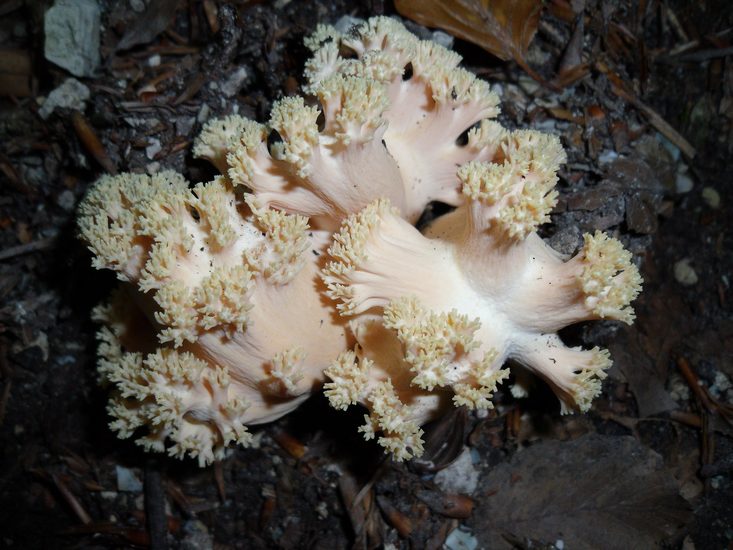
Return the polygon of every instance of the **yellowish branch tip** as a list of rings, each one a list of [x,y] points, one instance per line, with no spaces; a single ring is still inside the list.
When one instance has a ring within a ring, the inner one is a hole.
[[[599,231],[593,235],[585,234],[583,252],[583,271],[579,278],[582,289],[586,296],[586,305],[601,318],[617,319],[631,325],[635,317],[633,308],[629,305],[640,293],[643,280],[632,260],[632,254],[618,241]]]
[[[348,217],[342,224],[339,232],[333,236],[333,243],[327,251],[334,260],[328,263],[323,271],[323,277],[328,287],[327,295],[339,303],[339,309],[344,315],[353,314],[355,306],[351,300],[352,292],[349,288],[345,275],[351,273],[366,257],[366,249],[371,233],[377,229],[382,218],[389,215],[399,216],[398,211],[385,199],[380,199],[370,204],[359,212]]]
[[[479,211],[484,219],[479,221],[479,227],[496,228],[511,239],[520,240],[536,230],[540,225],[549,221],[549,215],[557,200],[557,191],[553,189],[557,181],[556,171],[565,160],[565,155],[558,139],[553,136],[529,130],[519,130],[511,132],[501,132],[493,125],[487,125],[475,139],[479,141],[501,138],[500,155],[503,159],[503,163],[486,163],[471,161],[460,168],[457,175],[463,186],[461,192],[475,203],[486,205]]]
[[[209,120],[204,126],[201,132],[194,141],[193,150],[194,157],[207,159],[220,169],[226,167],[226,157],[232,148],[239,143],[243,135],[253,131],[259,125],[255,122],[238,115],[230,115],[222,119]]]
[[[576,406],[580,412],[586,412],[590,409],[592,402],[601,392],[602,380],[606,378],[606,370],[611,367],[612,363],[608,350],[596,347],[586,352],[591,358],[586,364],[579,368],[579,372],[573,376],[571,384],[569,388],[563,388],[568,390]],[[572,411],[561,399],[561,409],[564,414]]]
[[[187,198],[187,205],[196,216],[198,224],[207,234],[207,244],[210,250],[218,251],[232,244],[237,235],[231,222],[239,217],[235,205],[235,195],[226,185],[223,178],[219,177],[214,180],[205,184],[197,184]]]
[[[384,327],[398,331],[397,335],[405,350],[405,360],[410,366],[410,370],[416,374],[411,383],[430,392],[437,386],[442,387],[451,383],[448,374],[452,366],[458,361],[465,360],[467,355],[479,345],[474,338],[475,333],[480,327],[480,321],[476,319],[470,320],[468,316],[459,314],[456,310],[445,313],[434,313],[423,308],[416,298],[410,297],[392,301],[384,310]]]
[[[202,467],[223,456],[225,446],[231,442],[248,445],[252,438],[241,421],[247,407],[241,398],[230,395],[230,380],[225,370],[211,365],[189,353],[162,348],[144,358],[139,354],[126,353],[120,359],[115,370],[109,370],[108,377],[118,392],[111,399],[108,411],[113,418],[110,426],[122,438],[132,437],[138,428],[146,426],[150,432],[136,441],[150,450],[161,452],[165,450],[167,440],[173,444],[168,449],[169,455],[181,458],[186,455],[197,459]]]
[[[378,384],[375,389],[371,391],[367,399],[370,406],[370,415],[365,416],[366,423],[359,430],[367,440],[373,439],[377,432],[382,432],[377,442],[392,455],[393,459],[399,462],[421,456],[423,452],[422,430],[414,421],[410,420],[410,409],[402,403],[394,390],[391,381],[387,380]]]
[[[259,206],[254,196],[248,195],[245,200],[252,210],[255,224],[264,235],[264,240],[258,245],[245,251],[245,260],[252,270],[258,272],[272,283],[285,284],[293,279],[301,270],[305,262],[305,252],[311,243],[308,237],[308,220],[305,216],[287,214],[283,212],[269,208],[264,208]]]
[[[415,44],[418,40],[413,34],[406,30],[404,26],[395,19],[388,17],[379,16],[371,18],[355,29],[353,33],[343,39],[344,45],[360,54],[373,50],[399,50]]]
[[[270,386],[273,395],[284,397],[295,397],[302,394],[303,390],[298,387],[298,383],[304,378],[302,364],[306,357],[306,352],[301,348],[295,347],[286,350],[275,355],[269,367],[269,374],[273,380]]]
[[[228,176],[234,185],[240,185],[246,187],[252,187],[256,172],[256,159],[265,147],[268,134],[267,126],[250,121],[240,133],[238,141],[231,144],[226,156],[226,167],[222,169]]]
[[[283,141],[272,144],[271,149],[274,158],[287,162],[293,166],[297,174],[301,177],[307,177],[310,170],[308,164],[310,158],[319,141],[319,134],[317,120],[320,114],[319,108],[311,106],[306,106],[302,97],[292,96],[281,99],[273,106],[269,126],[278,132]]]
[[[322,104],[326,118],[326,126],[325,131],[333,133],[334,137],[343,143],[348,144],[353,140],[363,142],[372,138],[376,129],[384,125],[382,115],[389,105],[386,91],[383,85],[377,81],[354,77],[344,77],[338,74],[324,80],[317,88],[316,92]]]
[[[494,408],[492,400],[493,396],[497,389],[499,383],[508,378],[510,373],[509,369],[493,370],[496,352],[491,353],[487,353],[482,362],[476,364],[476,372],[470,383],[461,383],[453,385],[454,396],[453,403],[457,406],[465,406],[470,409],[476,409],[481,410]]]
[[[183,177],[171,171],[165,171],[153,176],[126,173],[115,176],[103,176],[90,189],[79,207],[78,225],[81,236],[94,254],[93,265],[99,269],[105,268],[117,271],[120,279],[128,281],[135,278],[140,268],[139,260],[144,244],[139,242],[139,237],[143,236],[142,217],[158,194],[171,188],[178,189],[183,188],[187,185]]]
[[[354,405],[364,398],[369,378],[369,372],[372,367],[372,362],[366,358],[358,359],[354,351],[347,351],[340,354],[337,359],[323,372],[331,381],[324,385],[325,395],[333,408],[340,410],[346,410],[350,405]]]
[[[326,43],[332,42],[336,42],[341,39],[341,35],[333,26],[318,23],[315,31],[304,39],[304,45],[314,53]]]

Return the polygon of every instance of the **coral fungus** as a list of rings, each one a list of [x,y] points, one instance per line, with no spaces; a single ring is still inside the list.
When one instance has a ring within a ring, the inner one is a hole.
[[[323,25],[305,42],[314,52],[306,67],[306,92],[314,101],[289,96],[275,103],[267,125],[234,115],[208,123],[195,143],[194,154],[213,163],[223,175],[211,182],[192,187],[177,174],[104,176],[90,191],[80,209],[79,229],[95,256],[94,266],[116,270],[123,284],[109,305],[98,307],[101,379],[112,386],[112,429],[154,450],[197,457],[202,465],[220,456],[228,442],[248,443],[246,425],[270,421],[293,409],[326,379],[325,394],[336,410],[360,403],[368,409],[361,431],[368,440],[374,438],[399,461],[422,453],[422,425],[451,403],[475,409],[491,409],[493,392],[510,374],[505,362],[511,359],[548,381],[567,410],[587,411],[611,362],[607,350],[568,348],[556,334],[562,327],[588,319],[634,320],[630,303],[640,291],[640,274],[619,242],[602,233],[587,235],[581,251],[567,262],[536,234],[556,203],[556,172],[566,158],[558,138],[530,130],[509,131],[496,122],[499,98],[484,81],[459,66],[460,56],[438,45],[417,39],[393,19],[377,17],[343,35]],[[433,200],[455,208],[420,231],[413,226]]]

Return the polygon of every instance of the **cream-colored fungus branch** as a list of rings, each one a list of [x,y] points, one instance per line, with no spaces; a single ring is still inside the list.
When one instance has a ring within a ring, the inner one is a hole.
[[[514,360],[547,381],[560,398],[563,411],[588,409],[611,362],[606,350],[569,348],[556,336],[559,329],[579,321],[601,319],[633,322],[631,303],[640,291],[641,278],[631,255],[617,240],[603,233],[586,234],[580,251],[568,261],[545,244],[536,232],[555,206],[557,173],[566,158],[558,137],[531,130],[506,130],[496,121],[499,99],[486,82],[461,67],[458,54],[412,35],[396,20],[377,16],[344,35],[324,25],[305,41],[314,54],[305,69],[306,95],[280,98],[265,124],[234,115],[207,123],[194,145],[194,154],[211,162],[223,174],[210,182],[191,186],[178,174],[104,176],[92,187],[80,207],[78,228],[93,254],[94,267],[115,270],[123,286],[108,305],[97,308],[100,377],[111,389],[112,429],[152,450],[196,457],[202,465],[222,456],[229,442],[249,443],[247,426],[273,420],[292,410],[326,379],[325,394],[336,410],[362,404],[368,411],[360,431],[401,461],[423,453],[422,425],[451,405],[488,410],[499,386],[509,375],[506,360]],[[421,232],[413,226],[433,200],[456,207]]]

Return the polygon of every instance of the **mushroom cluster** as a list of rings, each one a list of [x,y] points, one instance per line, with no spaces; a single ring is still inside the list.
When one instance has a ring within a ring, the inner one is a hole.
[[[617,319],[631,324],[635,315],[629,304],[640,291],[641,279],[628,251],[604,233],[588,234],[578,255],[566,261],[535,233],[557,202],[557,170],[566,158],[557,137],[530,130],[509,131],[495,121],[499,100],[487,83],[459,66],[460,56],[434,43],[418,39],[392,18],[376,17],[344,35],[323,25],[305,43],[314,53],[306,66],[304,96],[285,97],[275,104],[266,125],[234,115],[207,123],[195,143],[194,154],[211,162],[222,174],[209,183],[191,185],[176,173],[105,175],[90,189],[79,210],[79,231],[94,255],[94,267],[115,270],[122,283],[109,302],[93,311],[99,323],[99,374],[110,390],[111,429],[151,450],[197,458],[202,466],[222,456],[229,443],[249,444],[248,425],[269,422],[291,411],[321,386],[334,409],[365,405],[364,438],[375,439],[398,461],[422,454],[422,425],[453,404],[474,409],[490,409],[496,386],[508,378],[510,359],[542,377],[558,395],[564,411],[588,409],[611,362],[607,350],[566,347],[556,331],[584,319]],[[433,201],[454,208],[419,231],[414,225]],[[525,393],[518,377],[511,390],[516,396]]]

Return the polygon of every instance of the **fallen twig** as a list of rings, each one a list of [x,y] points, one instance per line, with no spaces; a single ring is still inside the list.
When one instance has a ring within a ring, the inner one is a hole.
[[[167,542],[167,534],[168,530],[167,519],[165,509],[165,493],[160,472],[155,462],[150,460],[146,463],[145,470],[144,487],[145,507],[147,527],[150,537],[150,548],[153,550],[164,550],[168,547]]]
[[[597,69],[608,77],[612,85],[611,89],[617,96],[631,104],[648,117],[651,125],[673,143],[687,157],[691,159],[695,156],[696,152],[695,148],[678,132],[668,123],[653,109],[644,103],[634,94],[626,88],[620,76],[613,71],[604,63],[599,61],[594,65]]]
[[[116,174],[117,170],[114,164],[108,155],[104,146],[91,126],[80,112],[75,111],[72,116],[72,121],[74,129],[85,150],[110,174]]]
[[[42,239],[28,243],[19,245],[0,251],[0,261],[10,259],[19,256],[42,250],[45,250],[51,247],[55,241],[55,237],[50,237],[48,238]]]
[[[88,524],[92,522],[92,518],[86,511],[82,505],[76,497],[61,480],[56,474],[50,474],[50,478],[56,488],[73,511],[81,523]]]

